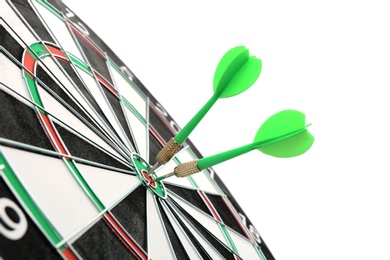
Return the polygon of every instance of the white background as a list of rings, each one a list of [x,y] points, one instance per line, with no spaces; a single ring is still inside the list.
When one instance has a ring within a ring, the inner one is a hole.
[[[283,109],[297,109],[307,114],[307,123],[313,123],[309,130],[317,138],[311,149],[303,156],[287,159],[276,159],[254,151],[214,168],[257,228],[276,258],[280,260],[377,259],[390,259],[390,230],[389,125],[390,49],[390,11],[383,1],[348,1],[344,0],[312,1],[190,1],[87,1],[65,0],[69,7],[77,14],[109,45],[162,104],[180,126],[184,126],[211,96],[214,71],[220,59],[227,50],[238,45],[246,45],[251,54],[263,59],[263,69],[259,79],[250,89],[238,96],[218,101],[190,137],[204,156],[210,155],[251,142],[258,128],[265,119]]]

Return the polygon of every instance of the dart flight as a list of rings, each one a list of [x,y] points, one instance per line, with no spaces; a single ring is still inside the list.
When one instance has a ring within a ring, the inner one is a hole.
[[[184,177],[208,168],[256,149],[265,154],[281,158],[285,158],[297,156],[306,152],[312,145],[314,141],[314,138],[307,129],[308,125],[305,124],[305,115],[301,112],[294,110],[284,110],[273,115],[264,122],[258,130],[252,143],[221,153],[182,164],[177,166],[172,173],[157,178],[156,181],[159,181],[174,175],[178,177]]]
[[[156,157],[157,161],[155,165],[149,170],[148,177],[158,166],[168,162],[180,148],[182,144],[203,118],[219,98],[227,98],[238,95],[248,89],[255,83],[259,76],[262,68],[262,63],[261,59],[249,55],[249,50],[243,46],[237,46],[226,52],[219,62],[214,75],[213,86],[213,95],[191,120],[165,145]]]

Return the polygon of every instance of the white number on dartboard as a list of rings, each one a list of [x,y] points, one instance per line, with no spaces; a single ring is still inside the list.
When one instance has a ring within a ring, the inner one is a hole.
[[[7,198],[0,198],[0,234],[11,240],[18,240],[22,238],[26,232],[28,227],[27,219],[22,211],[15,202]],[[13,220],[9,215],[10,211],[13,211],[16,215],[18,219],[17,221]]]

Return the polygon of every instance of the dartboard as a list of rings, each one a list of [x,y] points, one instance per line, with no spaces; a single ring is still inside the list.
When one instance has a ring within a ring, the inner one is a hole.
[[[274,259],[258,232],[216,173],[211,168],[184,178],[174,177],[158,182],[154,178],[169,173],[176,165],[202,157],[190,140],[186,140],[181,150],[165,165],[158,168],[150,177],[147,172],[156,161],[156,155],[180,128],[165,109],[122,61],[74,12],[58,0],[27,1],[23,0],[1,0],[0,5],[1,22],[0,29],[0,244],[0,259],[98,259]]]

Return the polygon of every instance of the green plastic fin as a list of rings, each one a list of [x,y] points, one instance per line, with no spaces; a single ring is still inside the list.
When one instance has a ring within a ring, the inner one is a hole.
[[[261,71],[262,65],[261,59],[259,59],[253,56],[249,57],[249,50],[243,46],[238,46],[229,50],[222,58],[219,63],[215,72],[213,85],[214,93],[220,97],[225,98],[231,97],[239,94],[245,91],[255,83],[259,76]]]
[[[302,132],[282,140],[263,146],[262,146],[257,149],[265,154],[270,155],[275,157],[284,158],[292,157],[300,155],[306,152],[312,145],[314,141],[314,137],[306,130]]]
[[[257,132],[254,139],[255,143],[275,138],[306,128],[305,123],[305,114],[299,111],[295,110],[283,110],[273,115],[266,120],[261,126]]]

